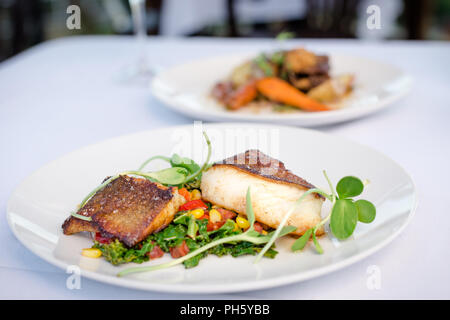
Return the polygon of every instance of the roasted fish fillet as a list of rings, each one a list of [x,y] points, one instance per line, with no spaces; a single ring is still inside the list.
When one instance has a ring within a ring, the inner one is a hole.
[[[251,185],[251,197],[256,220],[273,228],[277,227],[287,212],[293,207],[295,202],[303,193],[314,186],[287,170],[282,162],[268,156],[258,150],[249,150],[244,153],[233,156],[213,165],[209,170],[203,173],[201,182],[202,198],[214,204],[235,211],[241,214],[245,214],[247,189]],[[291,215],[287,223],[298,228],[293,234],[301,235],[308,229],[315,226],[321,219],[321,209],[324,199],[321,195],[312,194],[307,196]],[[318,235],[323,233],[323,229],[317,231]]]
[[[81,215],[91,217],[93,221],[86,221],[71,216],[67,218],[62,226],[64,234],[68,235],[84,231],[99,232],[107,236],[117,238],[131,248],[150,234],[165,228],[172,220],[180,205],[185,202],[185,198],[179,194],[176,188],[168,187],[143,179],[123,175],[111,182],[93,196],[77,213]]]

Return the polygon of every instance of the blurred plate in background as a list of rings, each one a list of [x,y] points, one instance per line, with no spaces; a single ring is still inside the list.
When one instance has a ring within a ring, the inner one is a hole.
[[[258,53],[226,56],[195,61],[176,66],[159,73],[152,81],[151,88],[153,95],[167,107],[195,119],[211,121],[242,121],[265,122],[303,126],[315,126],[336,123],[365,116],[390,106],[409,91],[412,82],[410,77],[396,67],[376,61],[359,57],[330,55],[331,75],[350,73],[355,74],[355,85],[353,93],[347,98],[342,101],[340,109],[323,112],[309,112],[279,113],[267,110],[257,113],[244,107],[238,111],[228,111],[210,96],[210,92],[215,83],[227,78],[230,74],[233,68],[247,60],[256,57]]]

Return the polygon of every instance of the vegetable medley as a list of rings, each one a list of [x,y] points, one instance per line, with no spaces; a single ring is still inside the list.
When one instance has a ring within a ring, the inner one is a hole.
[[[261,54],[255,58],[245,62],[232,70],[229,78],[217,83],[212,90],[212,96],[229,110],[237,110],[250,105],[256,106],[271,105],[274,111],[280,112],[298,110],[313,112],[331,110],[336,108],[336,104],[352,91],[354,76],[350,73],[331,77],[329,73],[330,67],[328,56],[315,54],[302,48],[297,49],[276,51],[270,54]]]
[[[214,206],[201,200],[201,193],[197,188],[189,192],[186,188],[180,188],[179,193],[185,197],[188,202],[181,206],[172,223],[162,231],[151,235],[133,248],[128,248],[118,240],[102,236],[99,232],[95,234],[95,243],[89,252],[92,253],[92,249],[98,249],[105,259],[115,265],[131,262],[140,263],[162,257],[167,252],[174,258],[179,258],[213,241],[230,236],[241,234],[251,226],[246,217],[238,216],[235,212]],[[230,255],[236,257],[243,255],[256,255],[264,245],[256,245],[250,242],[243,241],[235,244],[220,244],[183,262],[185,268],[191,268],[197,266],[200,260],[210,254],[218,256]],[[266,227],[255,221],[254,227],[257,232],[267,236]],[[277,252],[272,248],[265,253],[265,257],[274,258]]]

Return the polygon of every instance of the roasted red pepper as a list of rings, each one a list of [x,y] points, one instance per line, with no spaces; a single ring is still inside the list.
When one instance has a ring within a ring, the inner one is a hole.
[[[200,199],[196,200],[193,200],[186,203],[179,207],[179,211],[186,211],[195,209],[199,208],[208,209],[208,206]]]
[[[95,237],[95,241],[96,241],[102,244],[107,244],[111,243],[113,239],[109,237],[103,236],[100,232],[96,232]]]

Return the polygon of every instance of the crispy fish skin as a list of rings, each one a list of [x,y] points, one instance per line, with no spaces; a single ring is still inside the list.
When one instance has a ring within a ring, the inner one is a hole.
[[[150,234],[166,227],[172,220],[179,207],[186,201],[178,192],[176,188],[164,186],[145,179],[124,176],[120,176],[95,194],[77,213],[81,215],[91,217],[92,221],[86,221],[70,216],[64,223],[62,227],[65,235],[71,234],[83,231],[100,232],[108,236],[117,238],[129,247],[133,246],[143,240]]]
[[[283,163],[257,150],[250,150],[232,157],[215,164],[202,175],[201,187],[203,199],[241,214],[245,214],[246,200],[246,192],[250,185],[253,209],[255,214],[256,220],[274,228],[278,226],[286,213],[293,207],[297,199],[305,192],[314,186],[286,169]],[[293,234],[300,235],[310,228],[315,226],[321,219],[321,209],[324,198],[316,194],[310,194],[304,200],[293,212],[287,223],[298,228]],[[323,233],[323,227],[317,232],[318,236]]]

